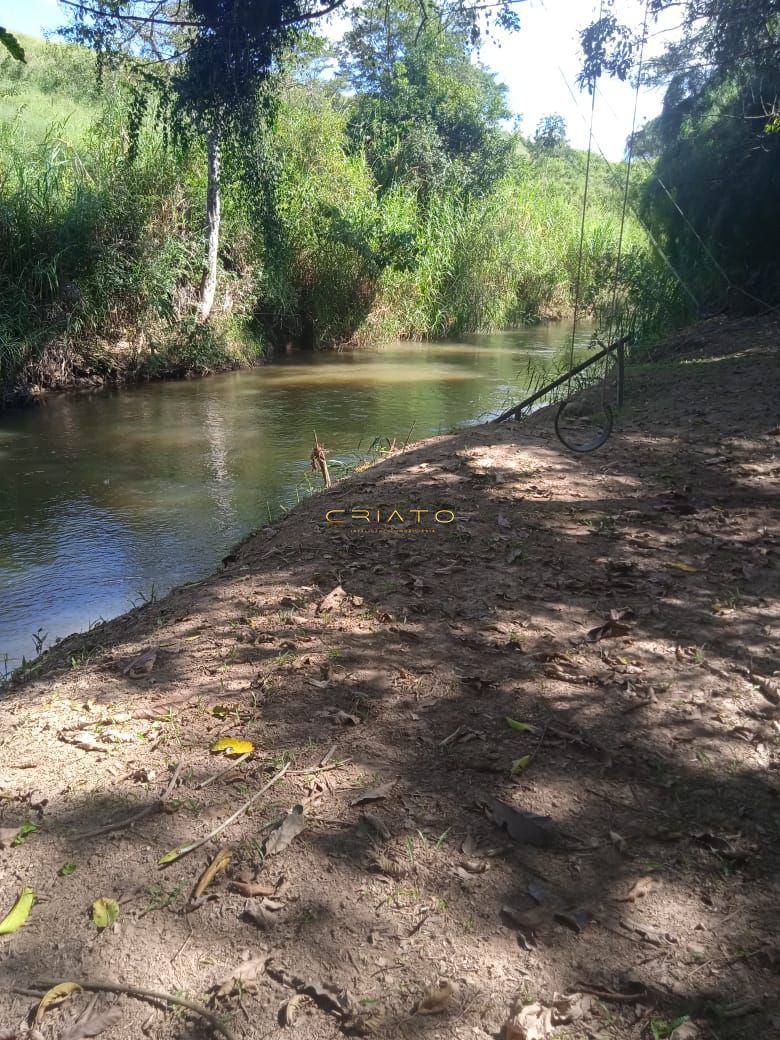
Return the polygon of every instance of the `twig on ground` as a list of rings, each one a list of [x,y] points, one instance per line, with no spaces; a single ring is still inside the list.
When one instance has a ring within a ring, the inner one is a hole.
[[[252,752],[246,752],[237,758],[222,770],[204,780],[196,786],[196,790],[201,790],[213,782],[219,779],[240,765],[250,756]]]
[[[165,866],[196,850],[220,834],[246,811],[254,802],[280,779],[288,771],[289,763],[286,763],[263,787],[250,798],[234,813],[226,820],[216,828],[202,838],[191,844],[186,845],[176,850],[177,854],[169,860],[166,858]]]
[[[104,992],[122,994],[139,999],[179,1005],[191,1011],[205,1019],[216,1031],[220,1033],[228,1040],[236,1040],[235,1034],[230,1027],[219,1019],[217,1015],[201,1005],[181,997],[127,985],[103,982],[78,981],[77,984],[84,990],[92,992]],[[56,980],[42,980],[36,983],[36,987],[47,990],[66,981],[77,981],[71,979],[60,979]]]
[[[81,840],[95,837],[122,829],[162,810],[165,804],[172,794],[178,780],[182,765],[178,763],[166,789],[157,801],[141,810],[127,817],[94,830],[76,835],[77,840]]]

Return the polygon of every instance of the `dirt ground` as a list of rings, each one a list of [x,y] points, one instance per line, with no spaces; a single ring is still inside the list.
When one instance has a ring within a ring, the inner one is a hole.
[[[555,440],[549,411],[520,423],[481,427],[417,444],[311,499],[234,550],[218,574],[55,647],[0,699],[0,919],[27,887],[37,898],[22,928],[0,938],[0,1037],[139,1038],[296,1036],[311,1040],[345,1034],[470,1040],[484,1036],[676,1040],[780,1037],[780,800],[780,531],[776,496],[780,469],[780,321],[715,320],[677,336],[650,363],[629,370],[626,403],[609,444],[593,455],[573,456]],[[209,1009],[217,1022],[183,1008],[111,993],[99,995],[90,1021],[71,1026],[91,998],[76,992],[27,1031],[45,979],[111,983],[178,996]],[[236,764],[209,750],[221,736],[254,743],[254,752]],[[204,869],[226,847],[233,855],[201,896],[191,894]],[[205,837],[237,813],[221,834],[162,867],[164,854]],[[102,929],[92,922],[92,904],[103,898],[117,918]],[[381,510],[379,526],[348,520],[353,509]]]

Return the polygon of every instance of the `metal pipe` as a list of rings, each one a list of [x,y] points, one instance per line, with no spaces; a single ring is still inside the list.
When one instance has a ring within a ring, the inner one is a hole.
[[[525,400],[509,409],[490,422],[499,423],[515,415],[567,381],[617,349],[620,351],[618,358],[619,367],[623,349],[628,337],[623,337],[575,367]],[[621,405],[622,400],[618,400]]]

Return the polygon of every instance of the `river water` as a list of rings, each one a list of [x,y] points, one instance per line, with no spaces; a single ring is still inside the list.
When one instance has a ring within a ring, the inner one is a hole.
[[[185,581],[198,579],[212,571],[232,544],[294,502],[308,478],[313,427],[328,449],[333,473],[378,439],[416,440],[495,413],[521,397],[529,382],[529,363],[538,373],[568,359],[571,325],[560,323],[491,335],[474,335],[459,343],[391,344],[375,352],[291,354],[261,368],[195,380],[147,384],[120,390],[49,398],[38,408],[0,413],[0,677],[36,653],[36,636],[50,646],[55,639],[114,616]],[[586,348],[591,329],[578,327],[576,357]]]

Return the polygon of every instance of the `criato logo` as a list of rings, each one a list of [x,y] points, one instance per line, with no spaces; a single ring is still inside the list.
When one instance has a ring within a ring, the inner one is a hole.
[[[353,508],[349,509],[331,509],[326,512],[325,518],[328,523],[333,524],[371,525],[381,527],[400,525],[415,527],[429,527],[433,525],[447,525],[453,523],[456,518],[454,511],[447,509],[432,510],[426,509],[410,509],[403,513],[397,509],[385,513],[381,509]]]

